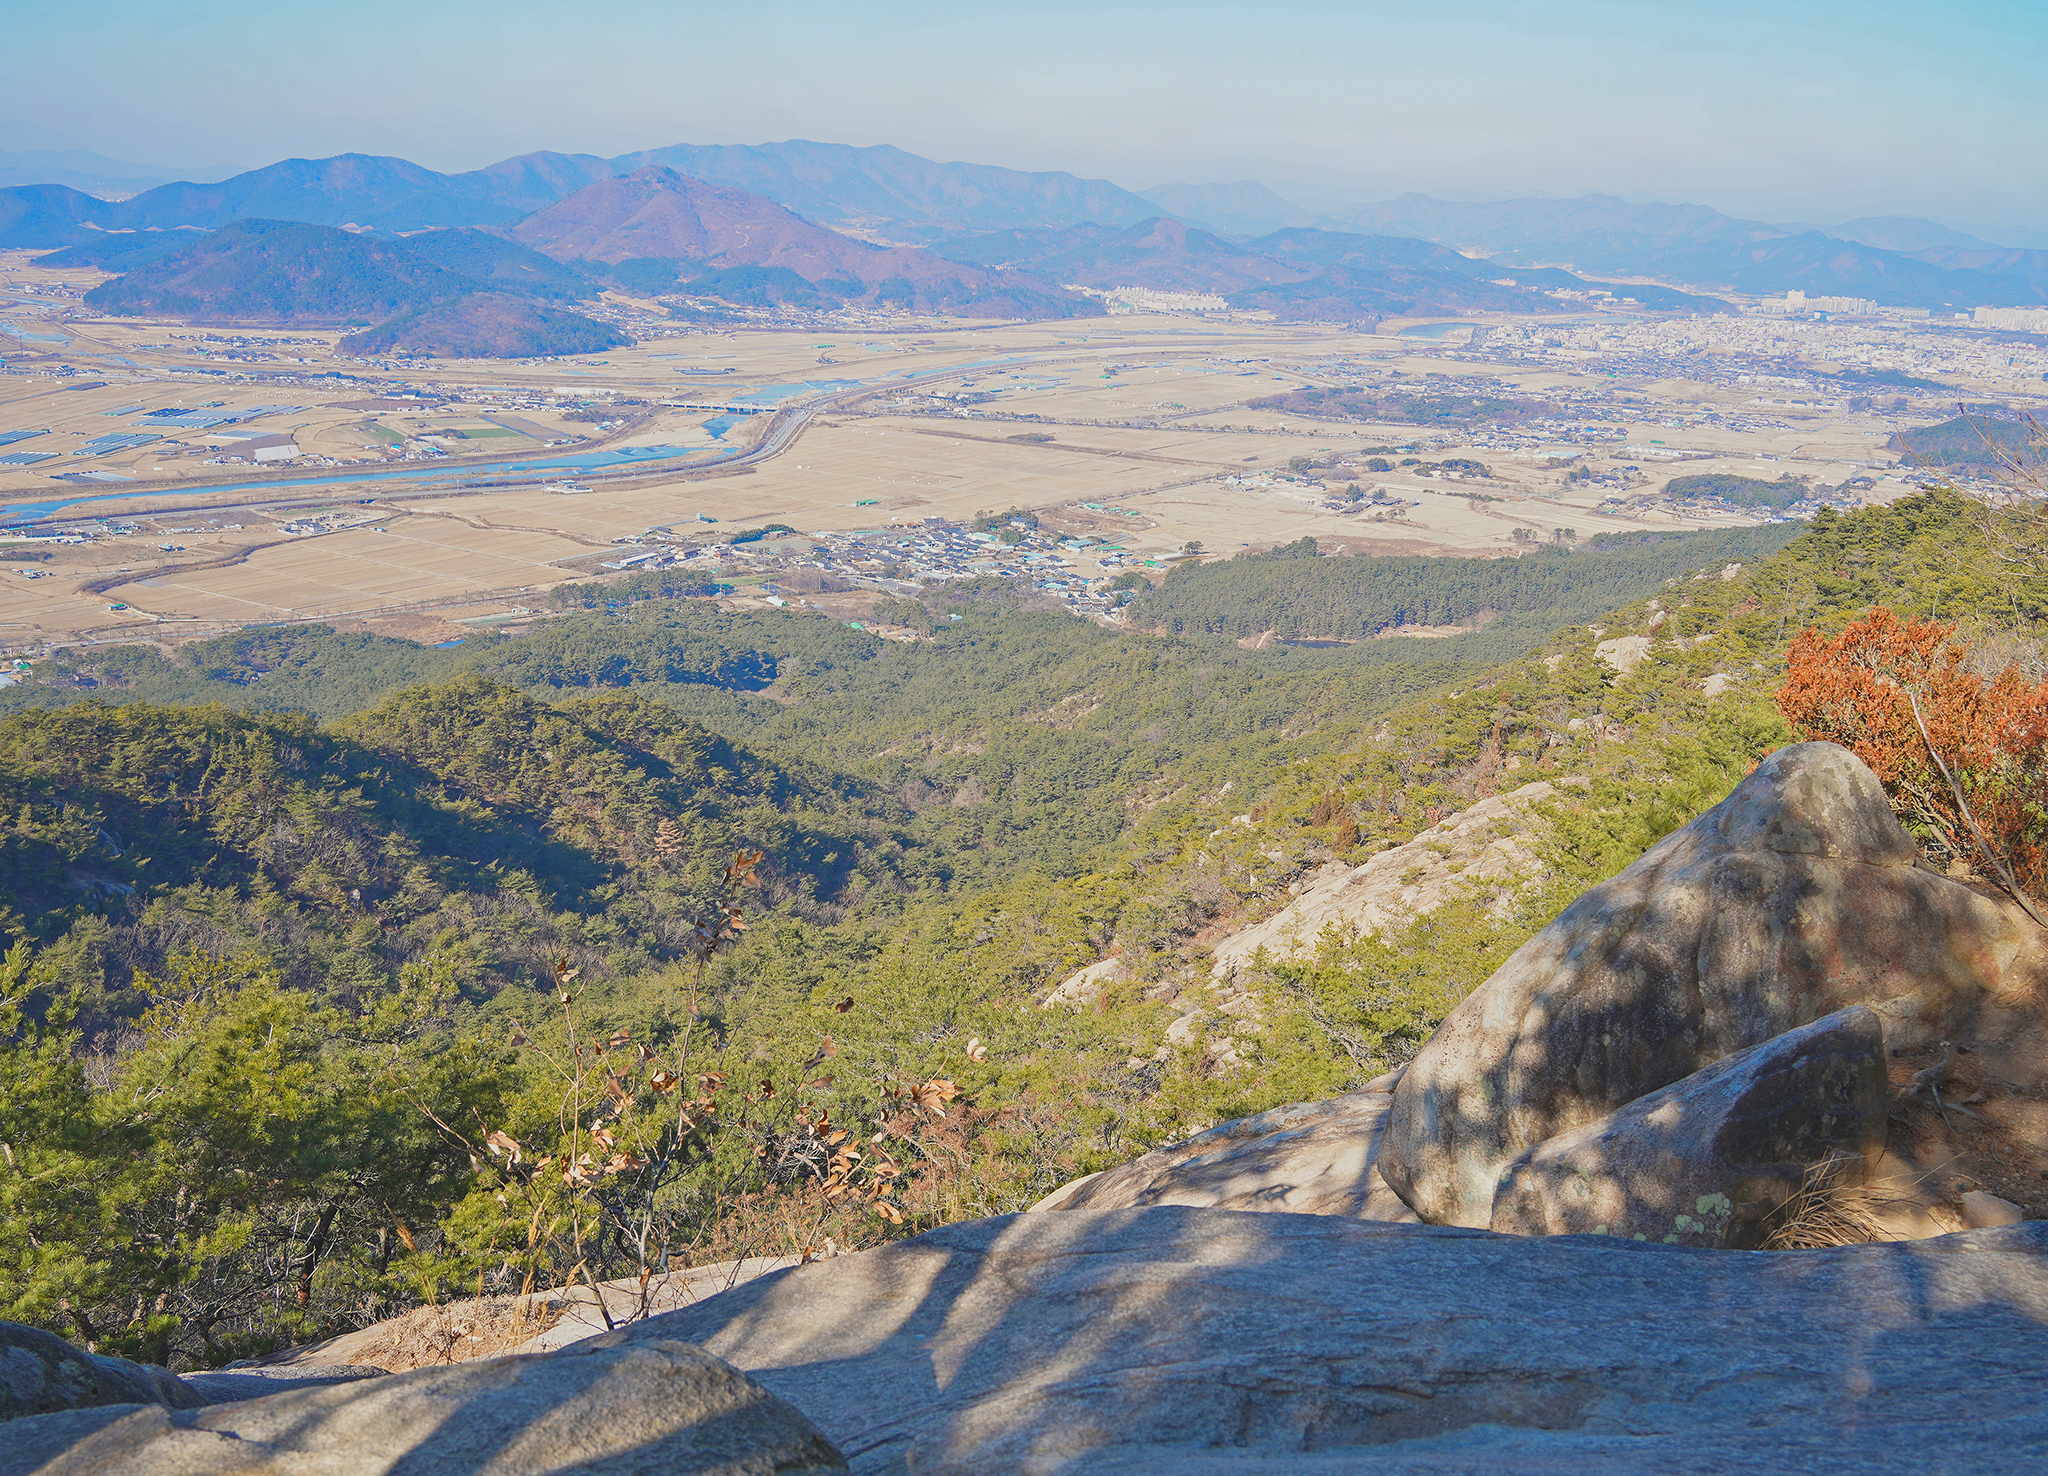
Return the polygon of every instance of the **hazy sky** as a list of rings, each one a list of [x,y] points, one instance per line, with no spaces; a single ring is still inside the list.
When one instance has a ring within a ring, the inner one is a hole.
[[[77,147],[178,168],[355,151],[396,154],[448,171],[539,148],[611,154],[664,144],[801,138],[898,145],[924,155],[1102,176],[1138,188],[1174,179],[1287,181],[1349,199],[1402,192],[1656,195],[1785,220],[1890,212],[2048,227],[2048,0],[1401,0],[1267,0],[1259,5],[1051,0],[1001,6],[788,0],[778,6],[627,0],[583,7],[521,0],[68,0],[16,0],[6,33],[11,66],[0,102],[0,149]]]

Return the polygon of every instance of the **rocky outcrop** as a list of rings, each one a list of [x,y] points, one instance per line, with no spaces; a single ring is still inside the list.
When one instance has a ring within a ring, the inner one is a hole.
[[[1125,981],[1131,977],[1130,970],[1120,958],[1108,957],[1085,966],[1068,976],[1042,1002],[1043,1009],[1058,1005],[1080,1006],[1093,1003],[1107,985]]]
[[[1528,1240],[1444,1227],[1381,1225],[1333,1217],[1161,1208],[1020,1215],[956,1225],[877,1250],[775,1274],[623,1334],[701,1343],[808,1413],[865,1476],[1250,1473],[1638,1476],[1642,1471],[1911,1473],[2009,1470],[2022,1451],[2048,1448],[2039,1370],[2048,1363],[2048,1224],[2027,1224],[1904,1244],[1742,1255],[1592,1237]]]
[[[1332,1215],[1413,1223],[1417,1217],[1380,1178],[1375,1164],[1379,1139],[1391,1098],[1386,1091],[1363,1091],[1324,1101],[1288,1105],[1221,1125],[1118,1167],[1071,1182],[1032,1206],[1032,1210],[1120,1209],[1168,1205],[1205,1208]]]
[[[1507,892],[1524,884],[1542,868],[1535,850],[1535,806],[1557,793],[1550,782],[1536,782],[1484,800],[1419,834],[1414,841],[1376,854],[1357,867],[1332,862],[1307,878],[1301,892],[1276,915],[1228,936],[1212,948],[1214,973],[1222,979],[1242,971],[1262,949],[1272,962],[1312,956],[1326,927],[1376,934],[1433,911],[1451,897],[1479,887]]]
[[[1517,1156],[1719,1060],[1854,1004],[1875,1009],[1893,1046],[1926,1041],[1967,1019],[1986,999],[2022,989],[2040,965],[2038,938],[2011,904],[1915,866],[1915,851],[1869,768],[1839,746],[1809,742],[1780,749],[1713,810],[1661,842],[1616,878],[1581,897],[1455,1009],[1417,1057],[1396,1093],[1381,1150],[1381,1172],[1426,1221],[1488,1226],[1501,1173]]]
[[[6,1425],[5,1469],[47,1476],[452,1476],[540,1476],[544,1473],[602,1472],[609,1476],[790,1476],[847,1470],[839,1451],[802,1414],[720,1359],[649,1329],[628,1344],[617,1333],[550,1355],[486,1360],[188,1411],[156,1405],[119,1405],[25,1418]]]
[[[1503,1177],[1492,1203],[1491,1229],[1519,1235],[1603,1234],[1707,1247],[1755,1249],[1765,1243],[1773,1216],[1799,1193],[1817,1166],[1828,1165],[1834,1183],[1861,1183],[1885,1147],[1889,1104],[1882,1028],[1874,1011],[1858,1005],[1719,1061],[1670,1086],[1637,1099],[1604,1119],[1548,1140],[1515,1159]]]
[[[70,1409],[123,1404],[153,1404],[173,1408],[195,1408],[208,1402],[206,1395],[187,1386],[167,1369],[85,1352],[53,1334],[21,1324],[0,1321],[0,1420]]]

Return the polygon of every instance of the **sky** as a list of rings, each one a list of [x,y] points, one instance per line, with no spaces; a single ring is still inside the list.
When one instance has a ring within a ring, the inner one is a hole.
[[[2041,0],[1442,0],[1268,0],[1264,3],[1039,0],[1009,6],[788,0],[774,7],[654,0],[576,7],[525,0],[68,0],[15,0],[6,34],[12,63],[0,107],[0,150],[76,148],[181,170],[355,151],[395,155],[451,172],[538,148],[608,155],[680,142],[742,143],[791,138],[894,145],[935,158],[1074,172],[1127,185],[1260,179],[1295,197],[1377,200],[1409,190],[1461,197],[1599,193],[1704,203],[1740,215],[1833,223],[1859,214],[1919,214],[1956,223],[2048,229],[2048,4]]]

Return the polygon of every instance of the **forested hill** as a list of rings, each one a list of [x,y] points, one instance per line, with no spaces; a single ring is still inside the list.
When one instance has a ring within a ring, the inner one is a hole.
[[[776,611],[730,613],[693,600],[653,600],[614,612],[579,613],[544,623],[522,638],[473,635],[457,646],[442,648],[317,625],[255,628],[178,647],[172,655],[142,644],[67,653],[37,666],[28,680],[0,691],[0,712],[69,704],[88,691],[98,699],[182,705],[217,703],[248,711],[304,710],[326,721],[372,706],[400,687],[470,674],[490,677],[540,694],[645,687],[710,687],[742,693],[871,659],[886,647],[879,638],[818,615]]]
[[[12,821],[0,849],[0,929],[52,949],[56,975],[118,1015],[132,970],[162,971],[168,954],[193,947],[217,956],[259,951],[291,982],[336,999],[376,998],[410,966],[436,958],[475,1000],[544,972],[557,954],[622,972],[675,958],[709,879],[744,838],[766,848],[767,895],[802,915],[835,915],[839,892],[865,868],[863,886],[892,882],[890,825],[909,817],[901,805],[801,761],[771,762],[656,704],[622,693],[544,705],[504,685],[474,677],[409,690],[329,731],[298,715],[239,715],[221,709],[85,704],[0,721],[0,792]]]
[[[1754,562],[1783,548],[1803,530],[1797,524],[1593,540],[1578,550],[1546,549],[1511,558],[1318,556],[1311,539],[1218,563],[1183,564],[1126,608],[1133,627],[1243,638],[1271,630],[1282,639],[1360,639],[1403,626],[1463,625],[1485,612],[1508,616],[1541,616],[1549,628],[1574,623],[1652,593],[1668,581],[1701,570]]]

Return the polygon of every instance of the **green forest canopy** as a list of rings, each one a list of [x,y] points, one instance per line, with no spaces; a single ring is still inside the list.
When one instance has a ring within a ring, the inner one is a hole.
[[[1579,551],[1548,550],[1511,558],[1451,558],[1360,556],[1303,557],[1302,543],[1210,564],[1184,564],[1128,607],[1133,626],[1242,639],[1270,629],[1282,638],[1362,639],[1397,627],[1462,625],[1485,612],[1543,622],[1549,628],[1584,619],[1657,590],[1668,581],[1708,567],[1718,573],[1726,564],[1751,562],[1771,554],[1798,536],[1799,527],[1787,525],[1592,540]]]
[[[1713,498],[1737,507],[1760,508],[1782,511],[1807,497],[1811,490],[1807,483],[1793,477],[1765,480],[1724,473],[1713,473],[1676,477],[1666,484],[1665,494],[1682,500]]]

